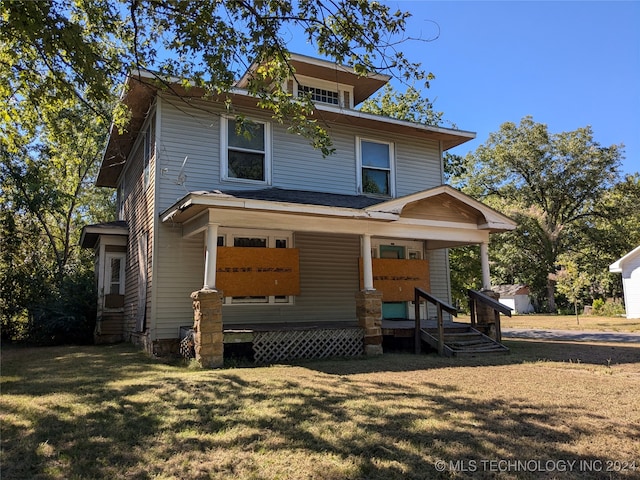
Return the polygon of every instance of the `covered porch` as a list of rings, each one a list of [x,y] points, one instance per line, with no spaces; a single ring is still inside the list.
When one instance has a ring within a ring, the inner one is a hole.
[[[415,287],[448,292],[448,285],[433,285],[429,259],[433,252],[443,252],[449,247],[472,244],[481,245],[483,282],[489,288],[488,242],[490,233],[513,229],[513,221],[445,184],[436,188],[393,200],[363,195],[351,196],[270,188],[261,190],[229,192],[191,192],[160,214],[162,222],[181,225],[183,238],[202,237],[204,254],[202,289],[193,293],[196,355],[204,365],[221,365],[224,345],[231,343],[233,332],[290,331],[313,330],[320,319],[306,311],[293,321],[264,321],[250,312],[259,311],[258,303],[274,303],[281,312],[294,312],[310,295],[305,286],[310,277],[318,277],[322,265],[315,265],[314,274],[309,274],[304,249],[299,248],[297,239],[327,236],[340,236],[356,246],[356,251],[342,257],[350,276],[347,282],[342,268],[337,273],[338,260],[331,258],[321,280],[325,288],[314,291],[316,302],[332,303],[332,283],[340,286],[340,295],[352,298],[350,306],[336,322],[343,329],[359,329],[362,333],[361,339],[356,341],[368,355],[382,353],[384,309],[391,304],[410,305]],[[259,243],[256,236],[236,234],[247,229],[274,232],[271,240]],[[206,354],[198,353],[199,345],[207,344]],[[441,274],[435,282],[449,282]],[[241,307],[235,305],[244,302],[257,304]],[[321,317],[322,323],[332,322],[331,318]],[[288,300],[294,307],[285,311]],[[405,308],[408,319],[412,308]]]

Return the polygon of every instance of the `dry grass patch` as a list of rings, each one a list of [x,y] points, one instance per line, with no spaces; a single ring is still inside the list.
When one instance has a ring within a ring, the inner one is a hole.
[[[640,320],[636,319],[628,319],[620,317],[580,316],[578,325],[575,315],[558,315],[528,314],[526,315],[515,315],[512,317],[501,316],[501,324],[503,328],[551,329],[562,330],[587,330],[621,332],[640,332]],[[469,322],[469,316],[462,316],[455,319],[456,321]]]
[[[2,479],[15,479],[299,479],[552,478],[603,478],[603,471],[490,471],[490,464],[473,472],[453,472],[451,467],[468,465],[470,461],[528,460],[625,462],[640,461],[640,405],[637,396],[640,374],[640,346],[510,341],[512,355],[485,359],[445,359],[430,355],[387,355],[376,358],[304,362],[298,365],[206,371],[158,363],[128,346],[25,349],[4,349],[2,361]],[[613,478],[632,478],[633,471],[614,472]],[[438,459],[447,462],[443,473],[435,469]]]

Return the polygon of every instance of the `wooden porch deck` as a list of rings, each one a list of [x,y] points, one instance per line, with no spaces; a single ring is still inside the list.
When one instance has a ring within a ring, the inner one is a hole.
[[[342,322],[320,321],[307,323],[273,323],[239,324],[225,324],[223,328],[224,338],[224,343],[237,343],[252,342],[256,333],[271,332],[348,329],[359,329],[357,322]],[[411,319],[382,319],[382,334],[398,337],[408,337],[413,336],[415,321]],[[459,329],[465,329],[469,327],[469,323],[450,321],[445,321],[444,326],[446,331],[455,331]],[[421,329],[437,329],[437,319],[421,319]]]

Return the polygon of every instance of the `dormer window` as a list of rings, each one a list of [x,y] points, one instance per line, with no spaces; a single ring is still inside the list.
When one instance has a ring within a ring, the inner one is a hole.
[[[303,85],[298,85],[298,93],[299,97],[310,95],[311,99],[315,102],[319,102],[336,105],[339,105],[339,95],[338,91],[329,90]]]
[[[303,75],[296,75],[295,80],[289,81],[287,87],[291,94],[300,98],[307,96],[315,103],[346,108],[353,108],[353,96],[354,86],[330,81],[317,78],[308,77]]]

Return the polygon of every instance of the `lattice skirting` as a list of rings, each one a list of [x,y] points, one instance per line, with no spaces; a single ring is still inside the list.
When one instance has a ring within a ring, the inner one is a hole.
[[[359,328],[352,328],[348,329],[325,329],[255,332],[253,343],[254,359],[256,363],[270,363],[301,358],[323,358],[335,356],[358,356],[363,354],[364,344],[363,340],[364,332]]]

